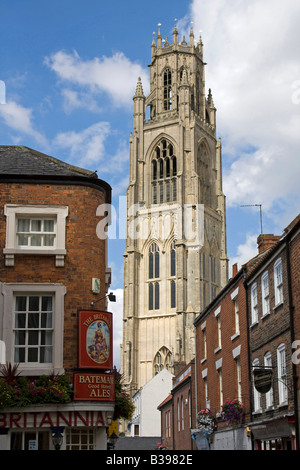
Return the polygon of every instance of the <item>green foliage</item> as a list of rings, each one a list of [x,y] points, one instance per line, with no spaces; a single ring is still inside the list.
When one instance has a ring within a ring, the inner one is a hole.
[[[27,377],[21,377],[15,375],[13,379],[10,373],[8,376],[2,373],[3,377],[0,380],[0,409],[14,406],[23,407],[35,404],[52,403],[69,403],[72,399],[72,389],[71,389],[66,376],[53,375],[49,376],[44,375],[34,379]]]
[[[135,408],[131,399],[129,395],[123,391],[122,386],[119,380],[116,380],[115,385],[115,403],[114,420],[120,419],[122,418],[128,420],[132,418],[134,411]]]

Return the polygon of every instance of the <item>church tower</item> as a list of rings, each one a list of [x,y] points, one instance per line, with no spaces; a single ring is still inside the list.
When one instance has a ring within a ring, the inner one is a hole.
[[[148,96],[144,95],[142,83],[138,80],[134,101],[133,131],[130,137],[130,154],[129,185],[127,191],[127,234],[124,258],[124,298],[122,359],[121,370],[124,385],[131,395],[139,389],[164,368],[176,373],[178,365],[188,363],[194,356],[194,319],[226,283],[228,275],[227,269],[225,199],[222,189],[221,143],[216,138],[216,110],[210,90],[205,93],[205,68],[202,39],[196,45],[192,28],[188,42],[184,39],[180,42],[175,24],[172,45],[168,40],[162,41],[160,30],[151,45],[150,92]]]

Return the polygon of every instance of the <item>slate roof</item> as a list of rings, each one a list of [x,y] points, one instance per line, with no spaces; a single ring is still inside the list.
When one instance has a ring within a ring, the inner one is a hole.
[[[13,175],[26,176],[30,175],[35,176],[68,176],[66,177],[77,176],[93,177],[97,178],[96,173],[91,171],[70,165],[60,160],[24,146],[0,146],[0,175]]]

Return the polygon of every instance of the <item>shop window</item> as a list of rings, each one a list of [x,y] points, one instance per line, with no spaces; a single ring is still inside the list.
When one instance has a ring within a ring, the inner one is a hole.
[[[96,446],[95,431],[94,429],[84,428],[66,428],[66,450],[78,450],[76,451],[85,450],[95,450]]]
[[[49,431],[37,431],[31,430],[33,431],[25,431],[11,432],[10,439],[10,450],[52,450],[54,446],[50,444],[51,440],[51,435]]]

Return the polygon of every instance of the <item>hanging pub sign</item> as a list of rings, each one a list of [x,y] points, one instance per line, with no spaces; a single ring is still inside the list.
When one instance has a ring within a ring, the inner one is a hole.
[[[78,364],[79,368],[94,369],[113,369],[113,355],[112,351],[113,343],[112,314],[113,313],[93,310],[89,311],[83,310],[78,312],[79,322],[79,357]]]
[[[272,369],[264,368],[258,368],[260,369],[255,369],[253,370],[254,380],[254,385],[257,391],[264,394],[270,391],[272,384]]]
[[[114,373],[105,373],[101,374],[97,373],[74,373],[74,401],[78,400],[99,401],[115,401],[115,380]]]

